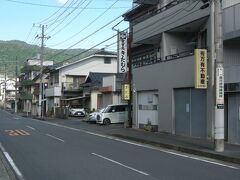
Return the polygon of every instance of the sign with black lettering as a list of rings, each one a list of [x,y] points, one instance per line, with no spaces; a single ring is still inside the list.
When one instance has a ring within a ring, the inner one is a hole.
[[[119,32],[118,37],[118,72],[121,73],[126,73],[127,71],[127,45],[128,33],[126,32]]]
[[[207,50],[205,49],[195,49],[194,56],[195,54],[195,88],[200,89],[206,89],[207,87]]]

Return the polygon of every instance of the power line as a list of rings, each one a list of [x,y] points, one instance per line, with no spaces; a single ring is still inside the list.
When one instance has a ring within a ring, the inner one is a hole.
[[[80,40],[66,49],[61,51],[55,55],[54,55],[48,59],[53,59],[51,58],[55,57],[69,49],[75,46],[81,42],[87,39],[101,30],[112,23],[112,22],[116,21],[119,17],[122,17],[120,16],[111,21],[106,24],[97,30],[90,34],[84,38]]]
[[[49,22],[45,22],[48,24],[48,28],[49,27],[58,22],[58,21],[62,21],[60,20],[65,19],[63,18],[59,20],[59,19],[64,13],[68,11],[69,7],[73,4],[76,4],[77,2],[77,0],[75,1],[76,0],[72,0],[68,6],[66,6],[68,7],[64,9],[63,12],[60,13],[57,17],[53,19],[48,21]],[[50,23],[51,22],[53,23]]]
[[[160,24],[164,26],[160,26],[160,28],[164,28],[182,19],[183,18],[184,18],[200,10],[201,9],[198,9],[194,11],[191,11],[202,1],[198,1],[192,8],[188,10],[184,9],[176,14],[174,14],[176,15],[171,18],[173,18],[179,14],[183,11],[191,12],[185,15],[180,17],[174,21],[169,23],[165,25],[163,24],[169,21],[169,19],[166,20],[162,23]],[[148,28],[150,26],[155,25],[155,23],[151,23],[153,24],[147,26],[146,28],[140,29],[137,31],[134,32],[136,33]],[[157,32],[159,30],[156,30],[155,29],[147,33],[150,34],[150,36]],[[188,7],[192,5],[193,3],[188,6]],[[159,29],[159,27],[157,28]],[[145,34],[147,34],[146,32]]]
[[[36,6],[45,7],[57,8],[61,8],[63,6],[51,5],[46,4],[32,3],[23,1],[13,0],[4,0],[9,2],[16,3],[26,5]],[[93,9],[91,10],[101,9],[105,9],[107,8],[97,7],[90,7],[86,9]],[[130,7],[113,7],[116,9],[125,9]],[[71,7],[64,7],[67,8],[76,8],[73,6],[69,6]],[[81,9],[81,7],[78,8]]]
[[[118,35],[116,34],[112,36],[99,43],[88,49],[78,54],[71,57],[60,62],[56,63],[56,65],[61,64],[65,61],[68,61],[81,55],[91,50],[92,50],[102,44],[112,39]],[[110,46],[116,43],[115,41],[114,43],[113,43],[107,46]]]
[[[65,7],[65,6],[69,1],[70,0],[66,0],[68,1],[56,11],[51,15],[47,18],[46,18],[40,22],[39,23],[39,24],[43,24],[45,21],[45,25],[46,24],[45,20],[46,21],[51,18],[56,14],[63,8]]]
[[[52,37],[59,33],[60,32],[64,29],[76,19],[85,9],[82,9],[79,13],[74,16],[66,25],[52,35],[51,34]],[[85,6],[86,9],[87,7],[93,0],[90,0]]]
[[[120,0],[116,1],[102,13],[87,25],[82,29],[78,32],[68,38],[63,41],[60,42],[53,45],[54,46],[52,47],[57,46],[66,42],[77,36],[79,34],[85,30],[89,27],[100,18],[109,10],[113,8],[113,6]],[[119,17],[121,17],[120,15]]]

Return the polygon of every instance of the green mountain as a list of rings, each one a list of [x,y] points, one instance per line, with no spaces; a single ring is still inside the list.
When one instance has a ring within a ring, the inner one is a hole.
[[[5,70],[5,64],[6,66],[7,74],[11,76],[15,74],[16,66],[16,56],[18,60],[18,67],[20,73],[21,66],[22,68],[27,59],[30,59],[36,57],[41,51],[40,47],[36,45],[34,45],[28,44],[22,41],[12,40],[14,41],[0,41],[0,74],[3,74]],[[65,62],[65,60],[70,58],[81,53],[82,54],[74,59],[68,60],[68,62],[71,62],[77,59],[79,59],[93,53],[95,51],[94,50],[84,53],[82,53],[86,50],[82,49],[71,49],[67,50],[62,53],[60,53],[60,52],[64,51],[60,49],[56,49],[44,48],[44,59],[49,60],[53,60],[55,64],[56,63],[61,62]]]

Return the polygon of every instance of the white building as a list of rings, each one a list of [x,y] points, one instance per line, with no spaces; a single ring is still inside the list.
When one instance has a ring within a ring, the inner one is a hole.
[[[47,99],[47,108],[50,113],[55,115],[56,107],[60,107],[60,99],[64,99],[65,105],[71,104],[70,103],[75,100],[83,100],[80,102],[84,103],[84,99],[82,87],[80,85],[84,83],[86,78],[90,72],[107,73],[117,73],[117,58],[116,54],[107,52],[106,51],[102,51],[84,58],[70,64],[59,67],[54,70],[50,72],[50,76],[48,88],[46,90],[45,95]],[[85,104],[80,104],[83,106]]]

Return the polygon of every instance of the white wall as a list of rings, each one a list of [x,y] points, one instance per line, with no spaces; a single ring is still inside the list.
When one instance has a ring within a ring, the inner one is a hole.
[[[117,62],[116,58],[112,58],[111,64],[104,64],[104,57],[94,57],[81,61],[77,62],[62,68],[59,70],[60,74],[59,81],[59,86],[63,81],[64,75],[84,75],[86,76],[90,73],[88,72],[113,73],[117,73]]]
[[[98,94],[101,94],[97,91],[92,91],[91,94],[91,99],[90,110],[96,109],[94,110],[98,109],[97,104],[97,100]]]
[[[110,75],[112,76],[103,77],[103,82],[102,86],[104,87],[108,86],[112,86],[112,91],[116,91],[116,76],[114,75]]]

